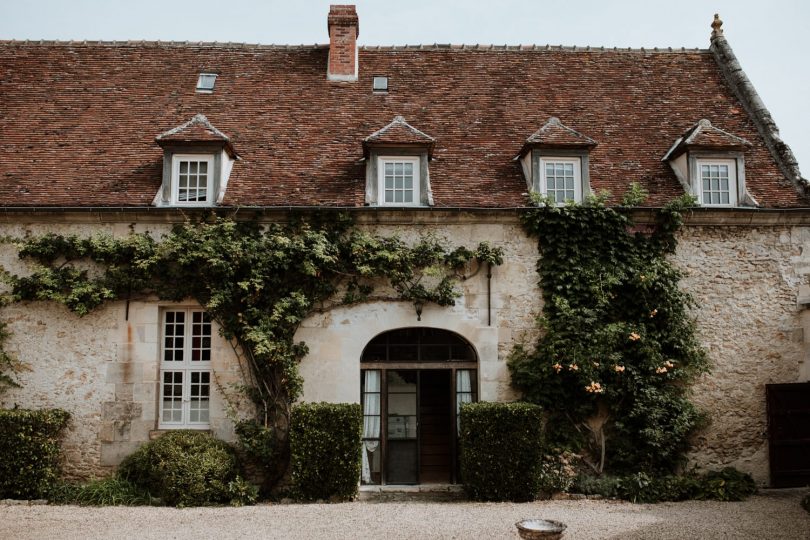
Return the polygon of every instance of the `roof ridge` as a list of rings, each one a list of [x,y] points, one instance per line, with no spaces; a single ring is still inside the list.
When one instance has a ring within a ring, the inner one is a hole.
[[[371,51],[382,50],[424,50],[507,51],[521,52],[532,51],[598,52],[623,52],[646,53],[709,53],[710,50],[697,47],[693,48],[679,47],[643,47],[593,46],[589,45],[581,46],[577,45],[527,44],[517,44],[513,45],[505,44],[444,44],[435,43],[429,44],[381,45],[360,45],[358,49]]]
[[[160,47],[194,47],[217,48],[248,48],[271,49],[309,49],[328,48],[330,44],[269,44],[238,42],[232,42],[177,40],[77,40],[23,39],[0,39],[0,45],[60,46],[92,46],[115,47],[151,46]]]
[[[584,52],[651,53],[709,53],[711,49],[678,47],[632,47],[577,45],[527,44],[444,44],[434,43],[428,44],[383,45],[359,45],[357,49],[365,51],[382,51],[395,50],[490,51],[524,52],[545,51]],[[283,50],[316,49],[328,48],[330,44],[260,44],[262,43],[174,40],[102,40],[0,39],[0,45],[57,46],[88,46],[121,47],[151,46],[156,47],[181,47],[278,49]]]

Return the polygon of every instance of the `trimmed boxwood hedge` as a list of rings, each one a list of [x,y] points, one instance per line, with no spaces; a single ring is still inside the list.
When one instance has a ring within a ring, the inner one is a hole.
[[[361,466],[362,411],[359,404],[310,403],[297,406],[292,411],[290,430],[290,443],[292,474],[292,495],[301,500],[351,500],[357,495]]]
[[[238,475],[240,468],[235,450],[229,445],[205,432],[186,430],[169,431],[158,438],[143,445],[121,463],[118,472],[119,477],[160,499],[162,504],[179,507],[229,503],[233,505],[248,504],[254,502],[256,495],[254,489]]]
[[[539,471],[542,455],[542,414],[539,406],[525,403],[501,403],[479,402],[462,405],[460,417],[461,475],[467,495],[474,500],[493,501],[529,501],[535,499],[539,486]]]
[[[57,484],[60,473],[60,436],[70,417],[68,412],[58,409],[31,410],[19,409],[0,409],[0,498],[29,499],[47,497]]]

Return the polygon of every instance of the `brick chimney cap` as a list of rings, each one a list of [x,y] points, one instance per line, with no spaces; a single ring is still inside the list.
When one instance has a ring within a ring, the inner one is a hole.
[[[359,19],[354,5],[330,5],[330,10],[327,21],[328,31],[331,35],[331,29],[333,26],[354,27],[356,32],[356,36],[359,35]]]

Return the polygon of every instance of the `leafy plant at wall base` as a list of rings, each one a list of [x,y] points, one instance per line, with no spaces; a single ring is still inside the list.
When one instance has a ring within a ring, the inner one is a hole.
[[[466,493],[474,500],[493,501],[529,501],[534,499],[541,485],[543,449],[542,440],[542,411],[538,406],[526,403],[501,403],[479,402],[462,405],[460,417],[461,475]]]
[[[30,410],[18,409],[0,409],[0,498],[31,499],[47,497],[57,485],[60,472],[61,449],[60,444],[61,434],[68,422],[70,415],[65,411],[58,409]]]
[[[131,482],[114,475],[106,478],[95,479],[85,483],[63,483],[55,488],[50,497],[49,502],[56,504],[73,504],[85,506],[128,506],[151,505],[157,502],[148,492],[135,486]]]
[[[196,506],[214,504],[226,504],[239,505],[253,502],[256,498],[255,488],[249,489],[239,475],[239,466],[235,452],[228,444],[213,437],[206,432],[179,430],[167,432],[158,438],[143,445],[120,464],[118,476],[155,497],[160,498],[163,504],[173,506]]]
[[[293,410],[290,429],[290,443],[292,474],[292,492],[295,497],[303,501],[324,500],[339,501],[352,499],[357,495],[362,459],[361,448],[363,415],[359,404],[310,403],[298,405]]]
[[[688,387],[695,377],[707,370],[707,357],[697,340],[689,310],[694,304],[690,295],[678,287],[683,273],[667,259],[675,250],[683,213],[693,201],[689,198],[679,199],[659,211],[653,230],[638,229],[625,212],[606,207],[596,197],[587,205],[554,206],[546,203],[523,213],[523,224],[528,233],[537,237],[540,256],[537,268],[544,301],[541,336],[534,348],[516,347],[508,360],[513,383],[524,393],[525,399],[542,406],[547,416],[548,443],[583,451],[586,462],[598,473],[605,471],[658,473],[671,471],[682,462],[691,434],[702,425],[703,418],[688,398]],[[643,194],[631,193],[627,201],[636,203]]]

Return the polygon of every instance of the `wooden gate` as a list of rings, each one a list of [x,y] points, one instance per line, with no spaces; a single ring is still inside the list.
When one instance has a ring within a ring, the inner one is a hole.
[[[810,382],[808,383],[780,384],[766,385],[771,483],[772,487],[797,487],[810,485]]]

